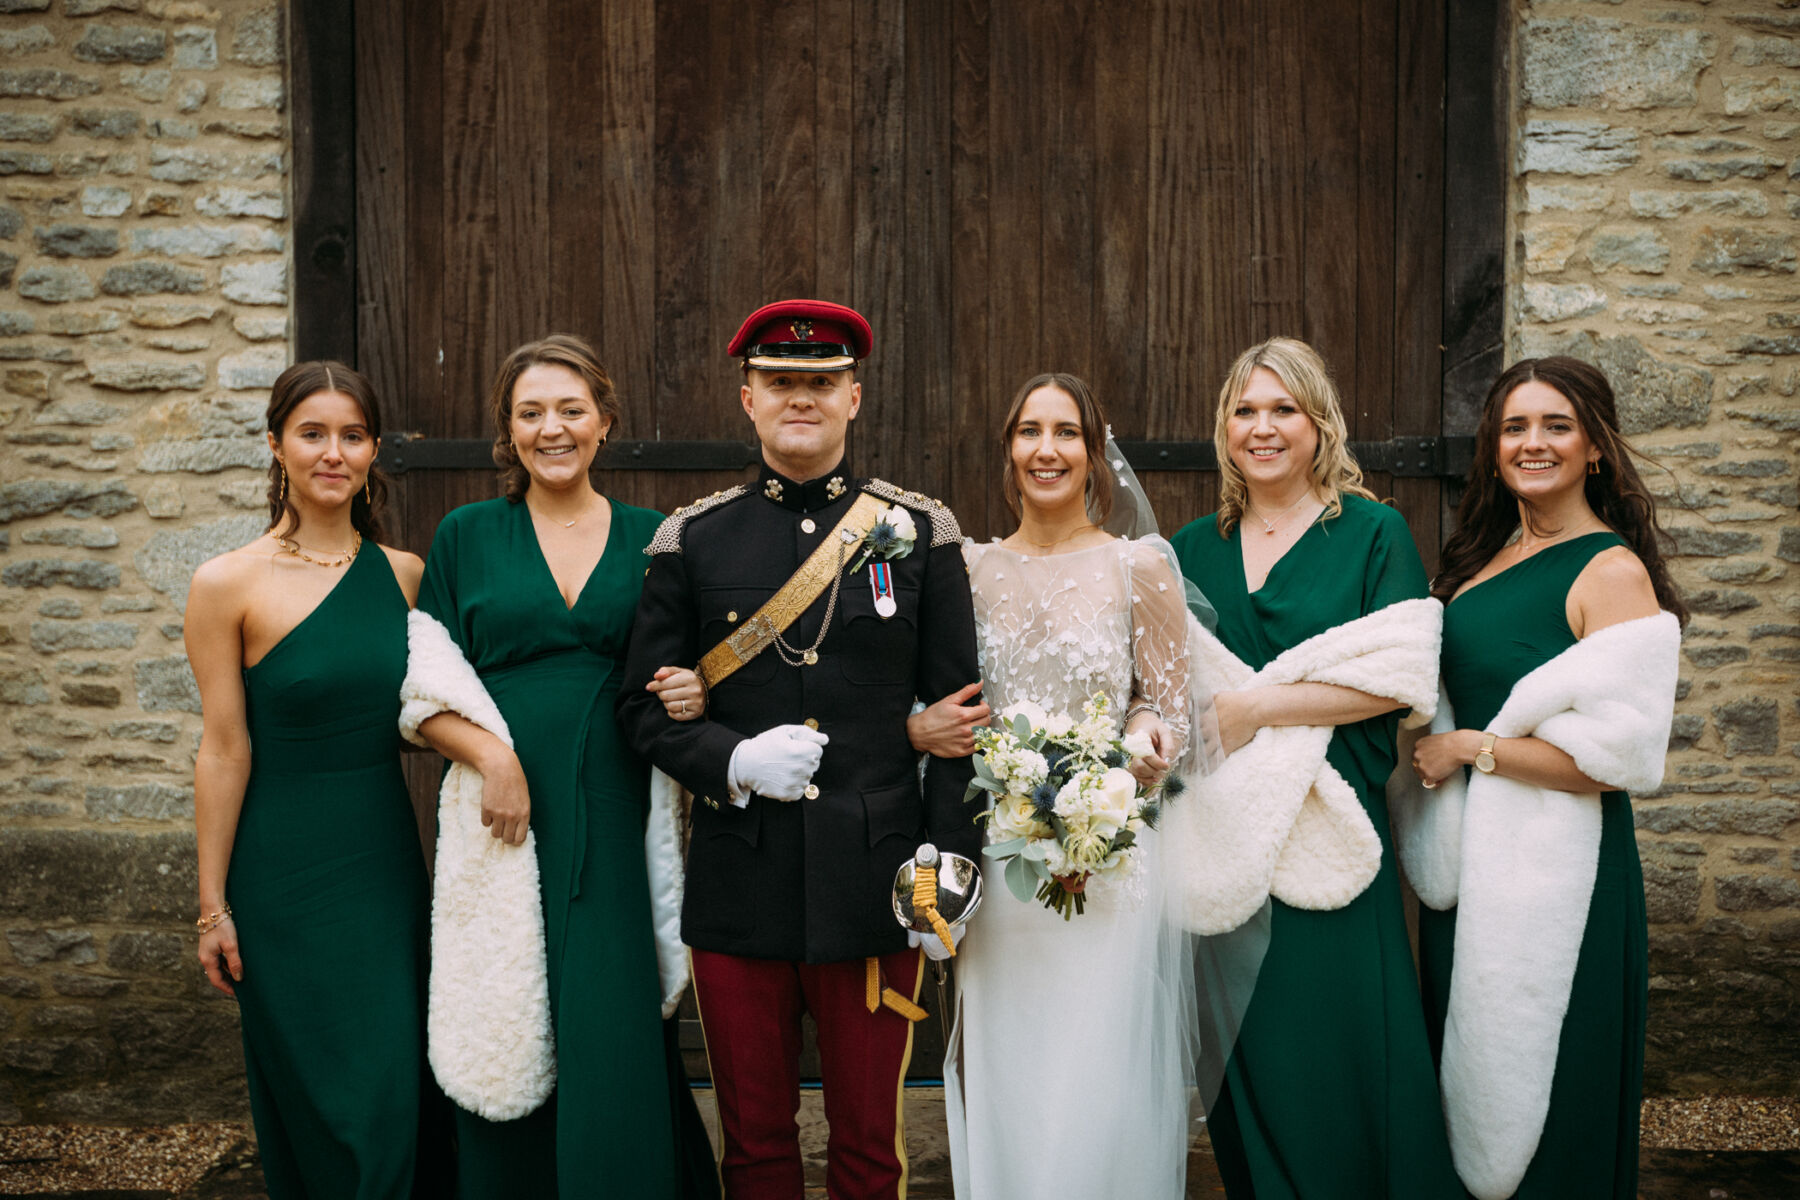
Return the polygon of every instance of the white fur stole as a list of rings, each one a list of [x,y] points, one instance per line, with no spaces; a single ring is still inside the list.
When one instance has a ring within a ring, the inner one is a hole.
[[[1440,1079],[1453,1155],[1460,1177],[1478,1200],[1501,1200],[1514,1194],[1537,1149],[1547,1113],[1557,1053],[1597,869],[1602,820],[1599,795],[1562,792],[1479,772],[1465,785],[1460,771],[1429,793],[1420,787],[1404,753],[1389,787],[1401,863],[1423,901],[1436,909],[1459,909]],[[1676,617],[1664,613],[1602,628],[1520,679],[1488,729],[1503,738],[1534,736],[1568,752],[1584,775],[1621,790],[1654,789],[1662,780],[1678,672],[1680,632]],[[1450,714],[1441,711],[1433,732],[1456,728]]]
[[[1259,911],[1270,894],[1298,908],[1321,910],[1343,907],[1366,889],[1380,869],[1381,843],[1353,788],[1325,759],[1334,730],[1327,726],[1264,727],[1211,773],[1192,780],[1186,794],[1169,806],[1163,823],[1170,854],[1183,865],[1173,900],[1182,923],[1200,934],[1218,934],[1234,929]],[[1202,712],[1214,692],[1273,684],[1316,682],[1340,685],[1395,700],[1414,709],[1422,722],[1434,712],[1443,605],[1434,599],[1402,601],[1309,638],[1254,672],[1198,624],[1190,627],[1194,713]]]

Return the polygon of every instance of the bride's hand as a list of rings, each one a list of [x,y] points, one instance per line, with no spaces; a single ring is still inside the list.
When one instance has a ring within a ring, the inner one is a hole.
[[[939,700],[907,719],[908,738],[915,751],[949,759],[968,757],[974,750],[973,728],[988,721],[991,710],[985,702],[965,703],[982,689],[982,682],[978,680]]]
[[[1127,739],[1140,734],[1147,737],[1152,748],[1151,752],[1133,757],[1125,767],[1141,785],[1147,787],[1154,786],[1168,771],[1175,742],[1173,731],[1152,709],[1142,709],[1127,722],[1125,733]]]

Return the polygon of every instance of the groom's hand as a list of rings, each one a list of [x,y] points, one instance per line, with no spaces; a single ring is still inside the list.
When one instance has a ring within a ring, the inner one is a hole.
[[[774,727],[740,743],[733,752],[728,771],[732,804],[745,807],[752,792],[780,800],[801,800],[821,761],[823,748],[829,740],[826,734],[799,724],[788,724]]]

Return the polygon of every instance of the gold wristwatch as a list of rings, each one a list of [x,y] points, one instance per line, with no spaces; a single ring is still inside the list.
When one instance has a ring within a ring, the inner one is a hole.
[[[1493,773],[1497,765],[1495,756],[1493,752],[1497,739],[1497,735],[1490,731],[1484,732],[1480,748],[1474,759],[1474,765],[1477,769],[1485,774]]]

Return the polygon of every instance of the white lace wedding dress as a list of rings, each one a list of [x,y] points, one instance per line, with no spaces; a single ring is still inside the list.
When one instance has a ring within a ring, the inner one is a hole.
[[[1145,831],[1143,869],[1134,885],[1109,889],[1098,881],[1087,893],[1086,912],[1067,921],[1034,899],[1019,901],[985,859],[985,898],[955,958],[959,990],[958,1016],[946,1057],[946,1095],[955,1190],[959,1200],[1084,1200],[1177,1198],[1183,1194],[1188,1128],[1189,1031],[1192,976],[1163,920],[1156,834]],[[1184,745],[1189,729],[1187,618],[1182,586],[1166,541],[1118,539],[1099,546],[1042,557],[1020,555],[997,544],[966,545],[987,701],[999,713],[1020,700],[1074,715],[1095,691],[1105,691],[1121,724],[1132,695],[1155,702]]]

